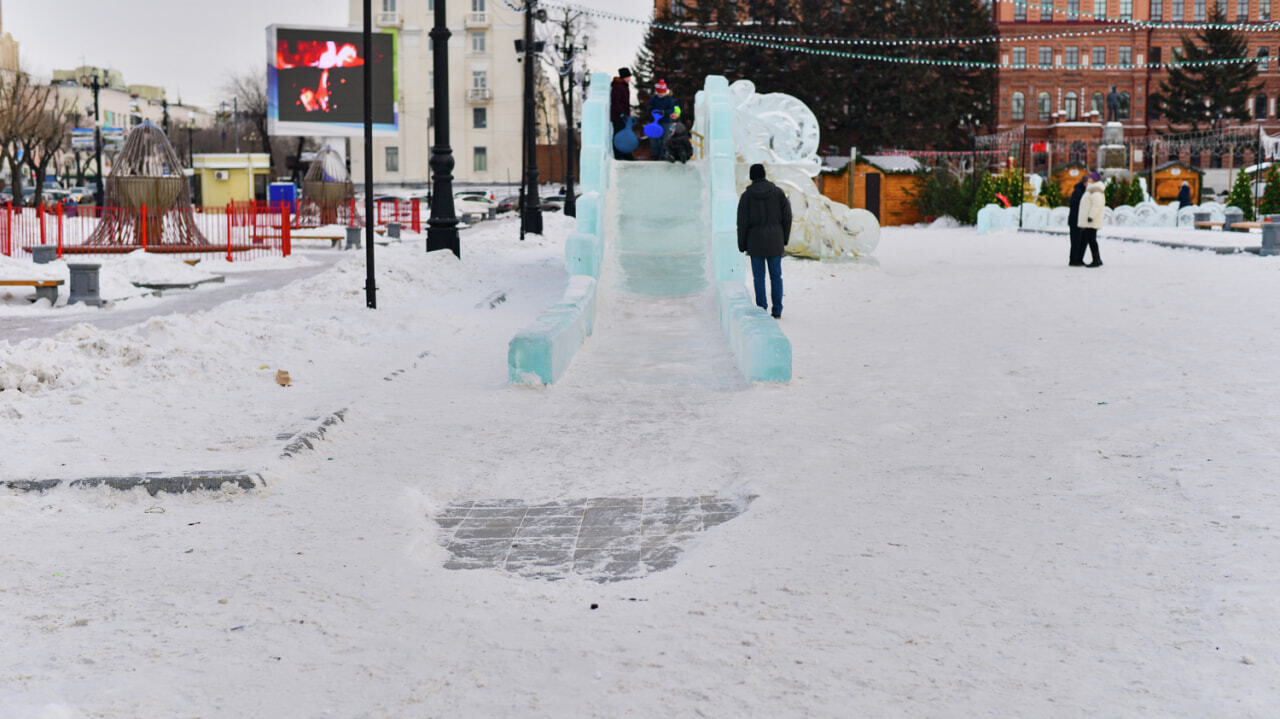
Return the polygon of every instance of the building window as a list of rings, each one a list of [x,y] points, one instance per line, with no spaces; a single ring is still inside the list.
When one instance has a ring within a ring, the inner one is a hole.
[[[1126,92],[1120,92],[1120,106],[1118,114],[1118,120],[1125,120],[1130,119],[1130,93]]]
[[[1040,18],[1042,22],[1053,22],[1054,0],[1041,0],[1041,13]]]
[[[1258,62],[1258,68],[1259,72],[1267,72],[1269,64],[1269,53],[1266,47],[1260,47],[1257,52]]]
[[[1150,19],[1153,21],[1161,21],[1163,17],[1163,0],[1150,0]]]
[[[471,87],[474,89],[483,89],[487,87],[487,71],[479,70],[472,72],[472,83]]]
[[[1255,119],[1266,119],[1268,112],[1268,97],[1264,94],[1260,94],[1255,97],[1254,104],[1254,115]]]
[[[1067,92],[1064,98],[1064,105],[1065,121],[1070,122],[1078,121],[1078,95],[1074,92]]]
[[[1120,0],[1119,9],[1121,19],[1132,19],[1133,4],[1133,0]]]
[[[486,0],[472,0],[471,5],[472,12],[481,13],[486,12]]]
[[[1015,3],[1014,10],[1014,20],[1017,22],[1025,22],[1027,19],[1027,7],[1025,2],[1020,1]]]
[[[473,170],[476,172],[487,172],[487,147],[475,147],[473,150]]]
[[[1162,64],[1162,48],[1158,47],[1151,47],[1148,49],[1150,65],[1154,68],[1159,68]]]
[[[390,13],[396,12],[396,0],[382,0],[382,11]]]
[[[1130,68],[1132,64],[1132,47],[1120,47],[1118,50],[1118,63],[1121,68]]]
[[[387,146],[385,149],[385,172],[399,172],[399,156],[398,147],[394,146]]]
[[[1182,57],[1182,49],[1180,46],[1176,46],[1171,49],[1171,64],[1177,64],[1181,61]]]
[[[1106,65],[1106,47],[1094,47],[1092,50],[1092,55],[1091,64],[1095,67],[1101,67]]]
[[[1237,8],[1236,12],[1237,16],[1237,22],[1243,23],[1248,22],[1250,13],[1249,0],[1237,0]]]
[[[471,52],[477,54],[482,54],[486,52],[486,33],[483,31],[475,31],[470,34],[471,44]]]
[[[1259,0],[1259,14],[1258,21],[1269,21],[1271,18],[1271,0]]]
[[[1079,18],[1079,0],[1067,0],[1066,7],[1066,12],[1069,20],[1075,20]]]
[[[1019,121],[1025,120],[1025,97],[1023,92],[1013,92],[1011,104],[1011,119]]]
[[[685,18],[686,10],[683,0],[671,0],[670,5],[671,15],[676,18]]]
[[[1172,21],[1179,22],[1184,21],[1185,4],[1185,0],[1173,0],[1171,16]]]
[[[1067,47],[1064,51],[1064,56],[1065,68],[1073,70],[1079,68],[1079,48],[1075,47]]]
[[[1202,22],[1205,20],[1206,8],[1206,0],[1194,0],[1193,5],[1193,22]]]
[[[473,108],[473,127],[477,129],[483,129],[487,127],[487,108],[482,107]]]
[[[1052,67],[1052,48],[1048,47],[1040,47],[1039,50],[1038,64],[1041,69],[1048,69]]]
[[[1026,47],[1014,47],[1012,51],[1012,66],[1015,68],[1022,68],[1026,66]]]
[[[1107,13],[1107,4],[1106,0],[1094,0],[1094,12],[1093,10],[1094,19],[1100,20],[1105,18]]]
[[[1091,113],[1096,115],[1101,118],[1105,116],[1105,99],[1102,92],[1096,92],[1092,94],[1091,103]]]
[[[1037,106],[1037,112],[1038,120],[1042,122],[1047,122],[1050,120],[1051,108],[1051,98],[1049,92],[1042,92],[1038,95]]]

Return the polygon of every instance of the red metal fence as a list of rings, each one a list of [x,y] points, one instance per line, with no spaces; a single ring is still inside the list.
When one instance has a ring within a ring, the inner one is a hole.
[[[268,206],[264,203],[247,207],[228,206],[221,209],[196,210],[191,217],[204,241],[166,242],[167,230],[184,221],[180,214],[189,210],[154,211],[146,208],[86,207],[15,207],[7,205],[0,209],[0,254],[12,257],[27,255],[34,245],[53,245],[57,247],[57,256],[89,254],[121,254],[141,249],[148,252],[200,257],[223,253],[228,261],[269,256],[288,256],[292,253],[291,230],[295,222],[288,205]],[[93,244],[88,241],[104,219],[127,229],[124,235],[101,239]]]

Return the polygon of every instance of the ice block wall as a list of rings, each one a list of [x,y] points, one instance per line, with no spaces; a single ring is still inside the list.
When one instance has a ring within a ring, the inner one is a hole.
[[[511,339],[508,354],[509,380],[514,383],[551,384],[560,378],[594,325],[597,287],[604,247],[604,219],[608,211],[606,200],[612,160],[612,130],[608,115],[610,76],[596,72],[591,79],[589,95],[582,109],[580,167],[582,196],[578,198],[575,231],[566,239],[565,260],[569,279],[562,299]]]
[[[726,77],[708,75],[696,109],[699,126],[705,130],[703,140],[709,175],[713,263],[720,323],[742,374],[750,381],[790,382],[792,358],[791,345],[776,320],[756,306],[745,285],[747,260],[737,247],[736,220],[737,197],[734,172],[737,159],[733,139],[733,108]]]

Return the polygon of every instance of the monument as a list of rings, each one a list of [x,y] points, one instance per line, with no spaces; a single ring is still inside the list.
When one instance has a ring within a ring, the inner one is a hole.
[[[1097,166],[1105,179],[1116,176],[1129,177],[1128,149],[1124,141],[1124,129],[1120,119],[1125,103],[1123,96],[1118,92],[1116,86],[1112,86],[1106,98],[1106,113],[1107,121],[1103,127]]]

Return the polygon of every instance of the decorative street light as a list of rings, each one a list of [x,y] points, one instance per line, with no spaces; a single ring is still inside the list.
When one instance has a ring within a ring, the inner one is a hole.
[[[431,210],[428,224],[426,252],[449,248],[460,259],[460,243],[452,187],[452,170],[455,163],[452,153],[449,136],[448,58],[448,40],[452,33],[447,29],[446,0],[435,0],[434,26],[429,35],[432,41],[433,63],[434,125],[435,141],[431,148],[429,165],[432,170],[432,182],[429,202]]]
[[[526,233],[540,234],[544,231],[538,189],[539,172],[537,167],[534,80],[534,64],[535,55],[538,50],[533,39],[533,23],[536,11],[538,21],[545,21],[546,13],[542,8],[535,11],[537,0],[525,0],[525,36],[523,41],[524,59],[524,127],[526,163],[521,221],[521,240]]]
[[[367,308],[376,309],[376,295],[374,253],[374,229],[373,144],[372,121],[372,0],[363,0],[363,113],[363,121],[365,193],[366,301]]]
[[[104,203],[104,190],[102,174],[102,142],[101,125],[99,117],[99,93],[101,87],[98,68],[93,68],[90,75],[87,79],[93,92],[94,116],[95,158],[96,168],[95,193],[95,203],[100,209]],[[87,78],[82,77],[82,85]]]

